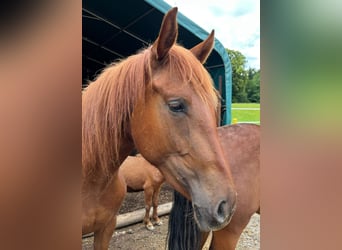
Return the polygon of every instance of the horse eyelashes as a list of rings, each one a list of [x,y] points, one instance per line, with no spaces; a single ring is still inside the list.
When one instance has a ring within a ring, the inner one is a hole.
[[[183,100],[172,100],[168,102],[168,106],[170,110],[171,111],[175,113],[185,113],[186,111],[186,105]]]

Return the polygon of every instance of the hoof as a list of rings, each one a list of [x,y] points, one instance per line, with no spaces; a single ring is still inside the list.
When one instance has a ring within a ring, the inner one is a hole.
[[[146,228],[151,231],[153,231],[155,229],[154,226],[149,224],[150,225],[146,225]]]
[[[159,220],[155,222],[155,225],[160,226],[164,223],[160,220]]]

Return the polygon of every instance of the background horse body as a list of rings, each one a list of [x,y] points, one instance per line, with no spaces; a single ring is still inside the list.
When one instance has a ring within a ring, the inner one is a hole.
[[[158,207],[159,195],[162,185],[165,181],[165,179],[161,172],[154,166],[144,159],[140,154],[136,156],[128,156],[125,160],[120,167],[120,174],[124,177],[127,187],[127,191],[130,192],[144,191],[145,205],[146,212],[143,221],[147,229],[151,230],[155,229],[150,219],[150,210],[153,205],[153,211],[152,218],[156,225],[161,225],[162,223],[158,216],[157,209]]]
[[[231,250],[235,249],[240,236],[253,214],[260,211],[259,175],[260,173],[260,126],[249,124],[237,124],[218,128],[219,137],[224,150],[225,157],[229,160],[232,174],[238,195],[236,210],[229,224],[221,230],[213,231],[210,247],[211,250]],[[192,208],[189,201],[175,191],[175,198],[169,221],[169,230],[168,241],[169,249],[185,250],[195,249],[197,250],[202,248],[209,234],[201,232],[193,221]]]
[[[176,19],[177,8],[173,8],[164,17],[158,37],[152,46],[114,65],[108,67],[83,91],[82,98],[82,234],[94,232],[94,249],[107,249],[116,223],[116,215],[124,198],[126,187],[118,172],[119,166],[135,147],[147,160],[160,169],[166,179],[174,188],[193,201],[197,223],[202,229],[207,231],[225,226],[231,217],[235,206],[236,194],[229,170],[219,142],[215,121],[215,113],[218,101],[209,74],[202,65],[210,54],[214,41],[213,31],[206,40],[189,50],[175,44],[178,33],[178,27]],[[212,184],[208,179],[209,175],[217,180]]]

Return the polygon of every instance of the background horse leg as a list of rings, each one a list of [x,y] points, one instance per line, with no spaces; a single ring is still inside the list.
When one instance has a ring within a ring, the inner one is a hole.
[[[159,226],[162,225],[162,221],[159,219],[157,209],[158,209],[159,197],[160,192],[161,188],[161,185],[154,191],[152,199],[153,207],[153,212],[152,219],[154,220],[155,224]]]
[[[145,206],[145,211],[146,209],[144,220],[143,220],[145,225],[148,230],[154,230],[154,227],[151,221],[150,220],[150,211],[152,204],[153,188],[151,187],[147,187],[149,188],[144,188]]]
[[[111,238],[116,226],[116,215],[114,215],[108,222],[106,225],[106,226],[95,232],[94,233],[94,250],[108,250],[109,246],[109,241],[110,243]]]

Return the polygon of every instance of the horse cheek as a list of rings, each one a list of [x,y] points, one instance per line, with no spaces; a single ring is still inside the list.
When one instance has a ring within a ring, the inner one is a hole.
[[[145,103],[144,108],[137,108],[133,114],[131,121],[131,134],[135,145],[138,151],[143,155],[145,159],[154,164],[158,164],[157,160],[163,155],[163,143],[161,138],[160,127],[158,119],[156,119],[156,115],[154,110],[150,108],[151,103]]]

